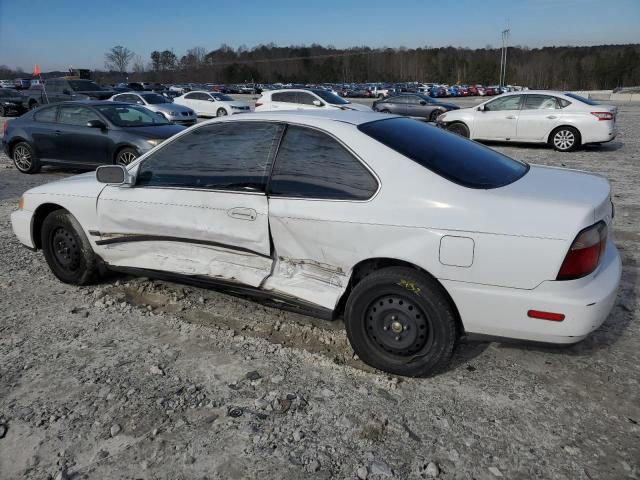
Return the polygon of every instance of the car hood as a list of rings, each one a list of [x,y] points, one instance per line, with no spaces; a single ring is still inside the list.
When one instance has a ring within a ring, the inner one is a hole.
[[[43,195],[66,196],[72,195],[75,197],[97,198],[99,194],[106,185],[97,181],[95,171],[89,172],[69,177],[42,185],[28,190],[24,195]]]
[[[149,139],[166,139],[185,129],[187,127],[171,124],[163,125],[143,127],[120,127],[125,131],[136,134]]]
[[[433,103],[434,106],[445,108],[450,111],[453,110],[458,110],[461,108],[457,105],[452,103],[436,102],[438,103]]]

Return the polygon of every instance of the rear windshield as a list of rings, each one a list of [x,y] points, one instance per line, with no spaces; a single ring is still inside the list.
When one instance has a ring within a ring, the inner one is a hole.
[[[405,118],[393,118],[361,124],[359,130],[371,137],[450,181],[470,188],[489,189],[507,185],[521,178],[529,169],[529,165],[501,154],[489,148],[454,134],[428,125],[421,121]]]
[[[347,101],[341,97],[329,91],[319,89],[317,90],[312,90],[313,92],[325,101],[330,104],[337,105],[343,105],[351,103]]]
[[[598,105],[598,103],[593,101],[589,99],[573,93],[569,92],[563,94],[568,97],[572,98],[586,104],[593,106]]]

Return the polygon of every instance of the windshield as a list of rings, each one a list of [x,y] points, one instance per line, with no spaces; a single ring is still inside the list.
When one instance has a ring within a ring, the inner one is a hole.
[[[234,101],[234,99],[230,96],[225,94],[219,93],[210,93],[210,95],[216,99],[218,101]]]
[[[589,99],[573,93],[568,92],[570,93],[568,93],[563,94],[566,96],[581,102],[592,106],[598,105],[598,103],[593,101]]]
[[[166,98],[161,95],[157,94],[144,94],[146,95],[141,95],[148,104],[157,104],[170,103]]]
[[[112,106],[108,105],[102,105],[96,107],[110,122],[119,127],[142,127],[160,125],[166,125],[170,123],[162,116],[143,107],[116,105]]]
[[[526,163],[515,160],[484,146],[452,133],[447,132],[414,119],[404,118],[394,118],[386,120],[380,120],[361,124],[358,129],[369,136],[437,174],[453,182],[470,188],[487,189],[500,187],[515,182],[527,172],[529,167]]]
[[[69,80],[69,84],[74,91],[101,91],[102,89],[98,85],[91,81],[73,80]]]
[[[313,94],[314,93],[327,103],[335,105],[343,105],[351,103],[345,100],[341,97],[331,92],[324,90],[313,90]]]

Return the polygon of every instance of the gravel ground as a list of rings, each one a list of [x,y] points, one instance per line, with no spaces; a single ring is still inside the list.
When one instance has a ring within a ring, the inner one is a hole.
[[[2,154],[0,161],[0,479],[223,479],[232,478],[449,479],[640,479],[640,335],[638,302],[640,263],[640,106],[620,106],[620,138],[609,144],[562,155],[543,147],[493,145],[496,149],[530,162],[590,170],[606,175],[614,186],[616,213],[614,237],[623,258],[624,270],[618,301],[606,323],[582,343],[562,349],[510,343],[462,343],[448,372],[429,379],[394,378],[367,368],[354,358],[340,322],[327,322],[276,310],[213,291],[145,279],[114,275],[97,285],[79,288],[63,284],[52,276],[42,257],[21,247],[11,232],[9,216],[24,189],[75,173],[48,168],[33,176],[20,175]]]

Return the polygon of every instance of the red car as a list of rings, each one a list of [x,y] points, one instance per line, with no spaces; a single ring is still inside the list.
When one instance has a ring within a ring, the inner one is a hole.
[[[473,96],[477,96],[479,94],[478,89],[478,88],[474,86],[470,86],[466,88],[468,89],[469,95]]]

